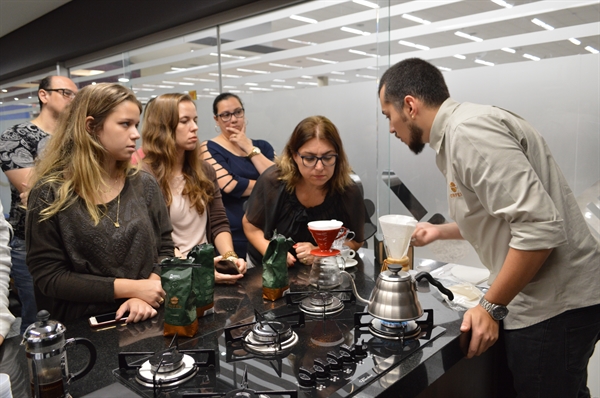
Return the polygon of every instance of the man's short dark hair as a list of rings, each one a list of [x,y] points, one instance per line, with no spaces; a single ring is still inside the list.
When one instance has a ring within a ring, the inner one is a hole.
[[[424,60],[417,58],[409,58],[398,63],[389,68],[383,75],[380,81],[379,88],[379,94],[383,86],[385,86],[384,100],[391,103],[399,110],[403,108],[404,99],[408,94],[419,99],[427,106],[432,107],[439,107],[450,95],[442,73],[438,68]]]
[[[38,98],[40,109],[41,111],[43,104],[39,96],[39,90],[44,89],[42,90],[46,90],[51,89],[52,80],[53,76],[47,76],[41,80],[39,84],[38,91]]]

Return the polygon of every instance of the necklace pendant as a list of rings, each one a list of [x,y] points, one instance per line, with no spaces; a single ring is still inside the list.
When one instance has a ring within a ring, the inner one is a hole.
[[[119,222],[115,222],[114,225],[116,228],[119,228],[120,226]]]

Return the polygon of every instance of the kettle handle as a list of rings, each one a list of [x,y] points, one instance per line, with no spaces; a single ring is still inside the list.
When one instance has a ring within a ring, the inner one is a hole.
[[[97,355],[95,347],[91,341],[87,339],[83,338],[71,338],[66,341],[65,347],[73,345],[84,345],[89,351],[90,356],[86,367],[82,370],[73,374],[68,375],[67,383],[78,380],[90,372],[94,365],[95,364]]]
[[[453,292],[448,289],[440,282],[434,278],[427,272],[420,272],[420,273],[416,275],[415,280],[419,281],[424,278],[426,279],[432,284],[437,287],[440,291],[441,292],[447,296],[451,302],[454,298]]]

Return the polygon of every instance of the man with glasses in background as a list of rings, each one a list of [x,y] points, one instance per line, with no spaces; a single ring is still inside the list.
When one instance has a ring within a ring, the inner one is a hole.
[[[12,265],[11,276],[15,283],[21,305],[21,322],[20,333],[22,334],[30,324],[36,321],[37,310],[32,279],[25,262],[25,238],[24,229],[26,212],[21,199],[21,194],[29,190],[28,182],[36,158],[40,154],[48,139],[57,127],[59,116],[71,102],[79,89],[72,80],[63,76],[47,76],[39,83],[38,94],[40,112],[38,116],[29,122],[21,123],[13,126],[0,135],[0,159],[2,167],[11,185],[11,203],[9,221],[14,231],[14,236],[11,242],[11,255]]]

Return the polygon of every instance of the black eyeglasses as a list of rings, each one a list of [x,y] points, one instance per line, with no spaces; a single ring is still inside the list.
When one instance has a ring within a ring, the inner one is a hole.
[[[245,112],[244,108],[239,108],[233,111],[233,113],[229,112],[224,112],[215,116],[220,117],[223,122],[227,122],[231,120],[232,115],[239,119],[244,117]]]
[[[329,166],[333,166],[336,164],[338,156],[337,154],[333,154],[325,155],[321,157],[313,156],[304,156],[297,152],[298,156],[302,159],[302,162],[305,167],[316,167],[318,161],[321,161],[322,165],[326,167]]]
[[[60,89],[45,89],[45,91],[49,91],[50,92],[54,91],[59,93],[64,97],[70,99],[74,99],[76,95],[76,93],[71,90],[62,88],[58,88]]]

